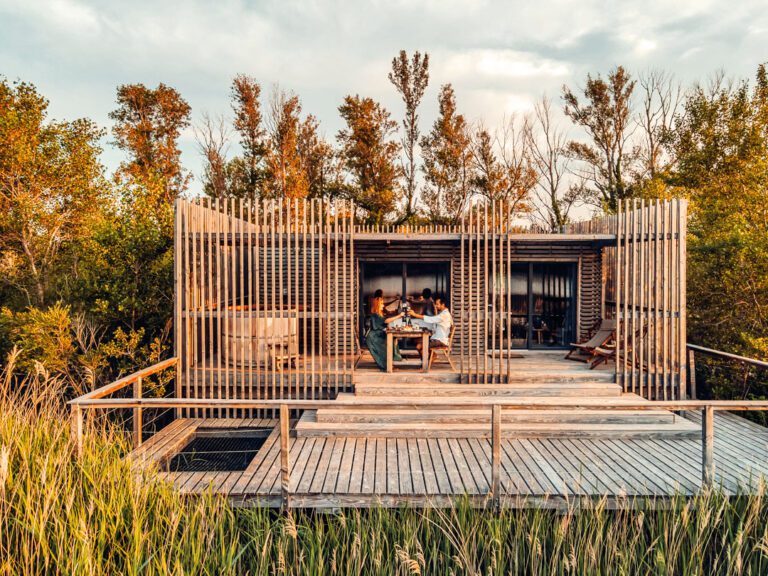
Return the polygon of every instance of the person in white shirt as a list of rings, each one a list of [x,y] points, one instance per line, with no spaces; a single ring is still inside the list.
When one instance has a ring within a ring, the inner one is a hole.
[[[416,324],[432,330],[433,333],[430,339],[430,347],[436,348],[447,347],[450,333],[453,322],[446,297],[442,296],[437,296],[434,300],[434,305],[436,314],[433,316],[427,316],[410,311],[409,315],[417,320]],[[417,342],[417,348],[421,346],[421,342]]]

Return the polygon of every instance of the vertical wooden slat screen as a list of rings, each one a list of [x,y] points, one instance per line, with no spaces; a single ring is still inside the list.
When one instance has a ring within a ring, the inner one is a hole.
[[[394,233],[451,235],[451,239],[437,238],[452,261],[452,309],[456,325],[455,348],[462,381],[477,383],[508,381],[511,373],[513,305],[513,262],[532,260],[541,252],[553,259],[569,254],[578,260],[578,337],[601,315],[618,319],[617,379],[626,390],[650,398],[680,398],[685,375],[685,266],[686,202],[624,201],[616,214],[567,227],[563,232],[574,234],[615,234],[615,244],[604,248],[571,248],[566,252],[528,248],[522,253],[512,205],[503,201],[478,204],[467,211],[456,226],[408,227],[375,227],[355,225],[353,203],[323,199],[289,199],[248,202],[238,199],[177,200],[174,231],[175,349],[181,360],[175,389],[179,396],[206,398],[322,398],[350,389],[359,339],[357,318],[359,301],[355,235]],[[566,297],[569,287],[552,284],[558,298]],[[247,416],[242,411],[216,415]]]
[[[685,394],[686,298],[686,275],[685,268],[687,205],[685,200],[658,201],[628,200],[620,202],[616,216],[617,228],[615,287],[618,325],[617,340],[617,379],[626,392],[633,392],[650,399],[668,400],[683,399]]]
[[[325,398],[350,389],[357,344],[355,340],[356,264],[354,258],[354,209],[349,203],[291,199],[249,202],[239,199],[204,199],[176,201],[175,229],[174,282],[174,346],[180,362],[175,394],[180,397],[213,398]],[[239,411],[186,410],[185,416],[253,416]]]

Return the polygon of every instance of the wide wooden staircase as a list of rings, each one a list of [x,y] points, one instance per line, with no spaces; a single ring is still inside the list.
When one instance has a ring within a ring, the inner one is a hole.
[[[436,371],[425,374],[415,371],[399,371],[389,374],[363,369],[354,373],[355,394],[339,394],[338,399],[349,405],[305,411],[296,426],[296,436],[437,437],[488,437],[490,426],[490,407],[480,405],[491,398],[502,398],[522,404],[539,403],[563,404],[576,403],[599,404],[604,402],[634,404],[646,402],[637,395],[623,394],[610,370],[589,371],[585,365],[561,360],[562,355],[538,353],[514,361],[509,382],[501,384],[461,384],[458,372]],[[664,410],[606,410],[560,407],[556,409],[501,409],[502,435],[508,437],[698,437],[701,428],[675,413]],[[460,403],[460,408],[445,409],[437,404]],[[386,405],[366,408],[372,400]]]

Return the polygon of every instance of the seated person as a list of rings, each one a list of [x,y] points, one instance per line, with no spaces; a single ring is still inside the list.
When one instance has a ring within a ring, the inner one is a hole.
[[[384,301],[384,316],[386,317],[395,315],[399,313],[400,303],[400,296],[396,295],[393,299],[388,302]],[[373,299],[380,298],[383,300],[384,296],[382,289],[376,289],[373,295],[371,302],[371,307],[372,305]],[[395,310],[391,310],[390,307],[394,304],[398,304]]]
[[[447,298],[444,296],[437,296],[434,300],[435,311],[438,313],[434,316],[428,316],[411,311],[409,315],[417,320],[416,324],[432,330],[432,335],[430,339],[430,346],[437,348],[444,348],[448,346],[450,331],[453,324],[452,316],[449,310]],[[418,341],[417,346],[420,350],[421,342]]]
[[[421,314],[425,316],[434,316],[436,312],[435,311],[434,301],[432,296],[432,292],[430,288],[424,288],[419,299],[408,298],[410,303],[419,305],[421,308]]]
[[[388,318],[384,318],[384,302],[382,297],[374,297],[371,306],[371,327],[365,338],[368,349],[373,357],[376,364],[381,371],[386,371],[386,336],[385,329],[387,325],[403,317],[403,312]],[[393,360],[400,360],[399,353],[396,347],[393,354]]]

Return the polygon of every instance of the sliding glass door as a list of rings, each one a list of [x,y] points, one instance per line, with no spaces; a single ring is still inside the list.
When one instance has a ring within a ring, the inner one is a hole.
[[[577,303],[576,286],[577,264],[573,262],[526,262],[511,264],[508,282],[501,274],[495,279],[495,289],[489,296],[489,312],[495,312],[500,321],[489,330],[489,347],[506,348],[508,338],[512,338],[511,347],[519,349],[552,349],[565,348],[575,340]],[[493,280],[489,284],[493,289]]]

